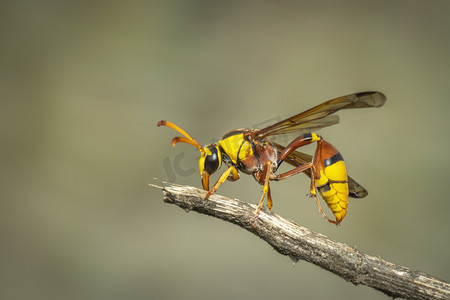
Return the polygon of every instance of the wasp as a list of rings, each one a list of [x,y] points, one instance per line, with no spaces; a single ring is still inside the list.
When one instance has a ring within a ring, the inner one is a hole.
[[[184,136],[172,138],[172,147],[181,142],[197,147],[200,151],[199,168],[203,188],[207,191],[205,199],[216,192],[220,185],[227,180],[232,181],[239,180],[240,172],[254,176],[255,180],[263,186],[263,192],[256,210],[255,225],[264,200],[267,195],[267,206],[271,210],[273,205],[269,183],[271,181],[280,181],[303,172],[310,177],[310,196],[314,198],[317,204],[319,211],[328,222],[339,225],[347,214],[349,198],[362,198],[368,195],[368,191],[347,175],[347,169],[343,158],[339,151],[313,131],[339,123],[339,117],[333,114],[339,110],[348,109],[379,107],[385,104],[386,98],[384,94],[376,91],[371,91],[351,94],[327,101],[310,109],[262,129],[236,129],[227,133],[216,143],[202,146],[181,128],[171,122],[162,120],[158,122],[157,126],[167,126],[177,131]],[[273,136],[295,132],[298,136],[290,142],[286,147],[269,140]],[[210,189],[209,182],[211,175],[220,169],[223,164],[227,166],[226,170]],[[317,143],[315,152],[313,156],[295,150],[311,143]],[[319,193],[334,215],[334,220],[328,218],[322,209],[318,197]],[[284,161],[294,167],[283,173],[277,174],[277,170]]]

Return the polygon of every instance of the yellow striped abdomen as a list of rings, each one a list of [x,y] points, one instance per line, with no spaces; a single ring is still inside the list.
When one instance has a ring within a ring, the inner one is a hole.
[[[319,191],[322,197],[325,201],[333,213],[336,219],[336,222],[339,223],[343,220],[346,214],[348,206],[348,183],[327,183],[326,185],[318,188]]]
[[[330,144],[322,140],[322,144],[319,151],[320,153],[315,153],[318,155],[315,167],[316,171],[315,186],[333,213],[336,219],[336,223],[339,224],[344,218],[347,212],[348,206],[348,197],[349,193],[347,172],[344,160],[340,153]]]

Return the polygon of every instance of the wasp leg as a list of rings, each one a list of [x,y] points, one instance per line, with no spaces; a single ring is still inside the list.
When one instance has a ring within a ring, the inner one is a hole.
[[[290,177],[311,168],[311,177],[310,196],[314,197],[318,207],[319,211],[326,220],[331,223],[338,225],[340,222],[329,219],[325,214],[321,207],[320,202],[317,195],[316,188],[316,179],[315,181],[316,168],[315,161],[298,166],[291,170],[281,174],[277,175],[274,180],[282,180]],[[321,152],[323,145],[322,138],[318,135],[313,133],[309,133],[301,136],[295,139],[280,153],[279,158],[278,165],[279,165],[296,149],[300,147],[314,142],[318,143],[316,154]]]
[[[220,185],[226,181],[230,173],[232,173],[234,177],[233,177],[236,181],[235,174],[237,174],[237,171],[234,166],[230,166],[220,177],[213,186],[208,192],[205,197],[205,199],[216,192]]]
[[[204,170],[203,169],[202,176],[202,185],[205,191],[210,191],[209,186],[209,179],[210,175]],[[240,178],[239,173],[236,168],[232,167],[229,168],[232,168],[231,173],[226,173],[229,174],[228,177],[225,178],[230,181],[235,181],[239,179]],[[217,190],[218,186],[217,186],[216,190],[210,193],[212,194]],[[219,185],[222,183],[223,183],[222,181]],[[208,198],[210,195],[209,193]]]
[[[265,196],[268,195],[268,206],[270,210],[272,206],[272,201],[270,193],[269,181],[270,175],[270,168],[271,162],[268,161],[265,165],[263,170],[264,178],[265,176],[264,182],[263,193],[261,197],[260,202],[256,210],[256,214],[254,222],[254,227],[256,227],[256,226],[260,211],[262,207]]]
[[[227,180],[231,181],[235,181],[239,179],[240,177],[239,173],[236,168],[233,168],[230,175],[228,176]]]
[[[278,180],[277,181],[285,179],[297,174],[303,172],[308,169],[311,168],[311,176],[310,193],[310,197],[314,198],[317,204],[319,211],[324,218],[329,222],[335,224],[339,224],[335,221],[331,220],[327,217],[322,209],[320,202],[317,195],[315,183],[314,168],[313,164],[311,163],[307,163],[309,164],[302,165],[294,169],[287,172],[281,174],[277,176],[274,180]]]
[[[328,218],[322,209],[320,202],[316,193],[312,194],[309,195],[314,198],[317,204],[319,211],[323,217],[323,218],[329,222],[334,224],[339,225],[339,223],[337,221],[331,220]]]
[[[298,148],[309,144],[315,142],[319,142],[323,139],[318,135],[313,133],[309,133],[298,137],[291,142],[279,155],[278,166],[286,159],[286,157]],[[291,170],[281,174],[277,175],[275,179],[272,179],[277,181],[286,179],[297,174],[305,171],[309,169],[313,169],[313,161],[299,166]]]
[[[319,198],[318,198],[316,190],[315,182],[315,178],[314,173],[315,173],[314,166],[312,166],[311,177],[310,193],[310,197],[313,197],[315,200],[318,207],[319,211],[323,217],[323,218],[329,222],[334,224],[339,225],[339,223],[335,221],[329,219],[326,215],[322,209]]]
[[[312,163],[308,163],[303,165],[302,165],[295,168],[291,170],[281,174],[277,175],[273,180],[278,181],[283,180],[295,175],[303,172],[311,168],[312,168],[313,164]]]
[[[273,203],[272,201],[270,189],[270,186],[269,186],[267,194],[267,205],[270,211],[271,210],[272,210]]]
[[[203,189],[207,191],[209,191],[209,178],[210,176],[206,170],[203,170],[201,176]]]
[[[320,202],[318,198],[317,193],[313,193],[315,194],[310,194],[310,196],[314,198],[317,204],[319,211],[323,217],[323,218],[329,222],[334,224],[339,225],[339,223],[337,221],[331,220],[328,218],[322,209]]]

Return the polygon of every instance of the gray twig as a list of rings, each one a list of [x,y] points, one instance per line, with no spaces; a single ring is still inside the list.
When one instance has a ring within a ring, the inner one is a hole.
[[[308,229],[265,209],[261,210],[256,226],[254,225],[256,205],[218,195],[213,195],[207,199],[203,199],[207,192],[190,186],[171,185],[164,187],[152,185],[163,190],[165,202],[175,204],[187,211],[194,211],[221,219],[235,224],[247,230],[261,238],[268,243],[281,254],[289,256],[293,261],[305,260],[333,273],[356,285],[361,284],[369,286],[382,292],[389,296],[410,299],[450,299],[450,284],[422,272],[391,263],[379,258],[362,253],[355,248],[335,241],[321,234]]]

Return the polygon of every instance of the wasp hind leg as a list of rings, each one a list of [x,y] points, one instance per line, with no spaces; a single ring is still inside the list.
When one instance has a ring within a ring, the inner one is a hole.
[[[315,183],[315,178],[314,174],[315,172],[315,168],[313,165],[311,168],[311,178],[310,193],[308,196],[314,198],[318,207],[319,211],[325,220],[326,220],[330,223],[332,223],[336,225],[339,225],[339,222],[329,219],[324,212],[321,206],[320,201],[317,195]]]
[[[311,179],[310,192],[309,196],[314,198],[317,204],[319,211],[324,218],[329,222],[334,224],[339,225],[339,221],[330,220],[326,215],[322,209],[319,198],[318,199],[316,188],[316,180],[315,176],[316,172],[316,168],[320,170],[321,166],[317,165],[321,160],[314,159],[313,162],[307,163],[299,166],[291,170],[281,174],[277,175],[274,180],[283,180],[297,174],[305,171],[311,168]],[[318,156],[320,157],[324,149],[324,142],[322,138],[318,135],[313,133],[309,133],[301,136],[295,139],[280,153],[278,165],[280,165],[294,150],[298,148],[317,141],[317,146],[314,158],[315,157]],[[320,186],[324,183],[323,182],[319,182]]]
[[[332,223],[336,225],[338,225],[341,223],[334,220],[329,219],[326,215],[322,209],[320,202],[320,200],[318,198],[317,193],[313,193],[315,194],[310,194],[309,196],[314,198],[317,204],[319,211],[325,220],[326,220],[330,223]]]

